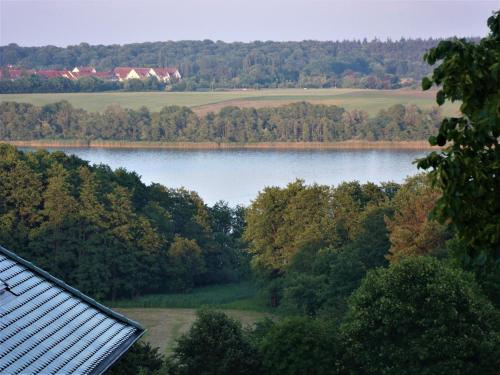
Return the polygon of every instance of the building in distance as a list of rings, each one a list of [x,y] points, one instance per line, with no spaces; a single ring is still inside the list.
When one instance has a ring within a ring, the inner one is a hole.
[[[0,69],[0,79],[14,80],[34,75],[47,79],[62,77],[74,81],[82,78],[91,77],[97,78],[102,80],[117,81],[123,82],[132,79],[138,79],[143,80],[151,78],[155,78],[160,82],[168,84],[180,81],[182,77],[178,69],[174,67],[159,68],[157,67],[117,67],[109,71],[98,71],[93,67],[75,67],[71,70],[45,70],[27,69],[15,67],[9,65]]]

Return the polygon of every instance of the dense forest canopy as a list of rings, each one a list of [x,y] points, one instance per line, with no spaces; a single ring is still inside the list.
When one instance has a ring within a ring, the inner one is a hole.
[[[40,107],[30,104],[11,102],[0,102],[0,139],[7,140],[67,139],[92,140],[139,141],[242,142],[267,142],[271,141],[286,142],[322,142],[352,140],[424,140],[436,131],[441,118],[439,109],[424,110],[412,105],[395,105],[379,112],[376,116],[370,118],[366,112],[357,110],[348,111],[343,108],[332,105],[315,105],[304,102],[273,108],[249,108],[227,107],[216,113],[199,116],[187,107],[171,106],[164,107],[160,112],[151,112],[145,107],[135,110],[114,106],[109,107],[102,113],[92,113],[76,108],[64,101]]]
[[[186,79],[177,89],[253,87],[344,87],[395,88],[415,82],[432,71],[422,58],[426,50],[437,45],[439,39],[402,39],[397,41],[364,40],[360,41],[312,41],[290,42],[256,41],[251,43],[212,41],[177,41],[140,43],[121,45],[91,45],[84,43],[64,48],[52,46],[36,47],[22,47],[15,44],[0,47],[0,66],[12,65],[37,69],[71,69],[75,66],[93,66],[100,70],[109,70],[118,66],[177,66]]]
[[[60,152],[39,151],[35,153],[24,153],[6,145],[0,145],[0,243],[89,295],[99,299],[129,297],[155,292],[182,291],[201,285],[238,281],[246,274],[248,262],[240,239],[244,224],[242,207],[229,208],[224,202],[209,208],[195,192],[170,189],[158,184],[144,185],[137,174],[120,169],[113,171],[106,165],[91,166],[88,162]]]

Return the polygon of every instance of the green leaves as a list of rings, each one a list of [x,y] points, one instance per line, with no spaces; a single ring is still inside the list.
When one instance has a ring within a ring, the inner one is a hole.
[[[429,138],[430,145],[446,146],[447,141],[449,145],[440,155],[433,153],[418,161],[418,168],[431,169],[434,184],[442,190],[443,194],[436,204],[433,215],[439,222],[450,222],[457,232],[459,238],[465,245],[459,258],[469,260],[469,265],[483,272],[493,267],[500,258],[500,236],[491,233],[500,233],[500,151],[499,143],[500,125],[499,109],[500,105],[499,89],[500,85],[500,35],[499,26],[500,12],[496,12],[488,21],[491,31],[490,35],[477,43],[472,43],[464,39],[444,41],[425,55],[426,62],[432,64],[441,59],[441,64],[435,69],[431,79],[423,79],[422,84],[423,89],[428,89],[432,83],[442,86],[436,96],[437,105],[443,105],[446,100],[461,100],[461,116],[443,120],[437,135]]]
[[[422,88],[423,90],[427,90],[431,88],[432,84],[432,80],[427,77],[424,77],[422,81]]]
[[[442,147],[443,146],[446,144],[446,138],[443,134],[439,134],[437,137],[437,142],[436,140],[437,145]]]
[[[467,374],[472,373],[495,374],[499,364],[498,349],[498,316],[493,306],[485,299],[471,275],[430,257],[409,257],[385,269],[381,268],[370,272],[350,299],[348,312],[341,326],[341,339],[345,346],[345,362],[359,374]]]
[[[445,95],[444,91],[441,90],[437,92],[436,99],[437,104],[441,106],[442,105],[444,104],[445,100]]]

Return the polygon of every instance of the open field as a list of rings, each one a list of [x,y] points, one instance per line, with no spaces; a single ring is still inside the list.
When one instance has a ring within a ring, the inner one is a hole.
[[[395,104],[414,104],[422,108],[430,108],[435,106],[435,91],[423,92],[419,90],[388,90],[344,89],[336,88],[332,89],[278,89],[202,92],[129,92],[32,94],[0,94],[0,101],[8,101],[27,102],[38,105],[43,105],[66,99],[73,105],[91,111],[101,111],[109,105],[118,105],[128,108],[137,109],[144,105],[152,111],[157,111],[167,105],[190,106],[197,113],[204,114],[210,111],[217,111],[226,106],[253,107],[258,108],[284,105],[300,101],[306,101],[316,104],[338,105],[348,109],[358,109],[367,111],[371,115],[375,114],[380,110]],[[458,109],[458,104],[447,104],[444,108],[444,115],[454,114]]]
[[[147,332],[143,339],[148,342],[154,347],[159,347],[162,354],[170,354],[175,344],[175,340],[188,330],[196,318],[196,309],[176,308],[115,308],[116,311],[138,322],[146,328]],[[235,310],[224,310],[228,315],[240,321],[244,326],[252,324],[270,315],[259,312]]]
[[[244,325],[250,325],[267,316],[272,316],[260,296],[257,288],[252,282],[242,282],[242,283],[219,285],[197,288],[187,293],[183,293],[152,295],[141,297],[135,299],[112,302],[107,302],[113,309],[142,324],[148,331],[144,339],[153,346],[159,347],[162,353],[170,353],[178,337],[187,331],[196,318],[196,309],[205,306],[222,310],[230,316],[240,321]]]

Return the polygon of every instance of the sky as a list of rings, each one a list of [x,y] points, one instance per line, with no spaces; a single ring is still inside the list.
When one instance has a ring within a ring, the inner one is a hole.
[[[312,39],[318,40],[371,39],[388,39],[413,38],[483,36],[487,34],[486,20],[494,10],[500,10],[500,1],[462,0],[447,1],[443,0],[205,0],[0,0],[0,45],[15,43],[24,46],[54,45],[59,46],[75,45],[84,42],[91,44],[121,44],[150,41],[183,40],[200,40],[204,39],[246,42],[256,40],[292,41]]]

